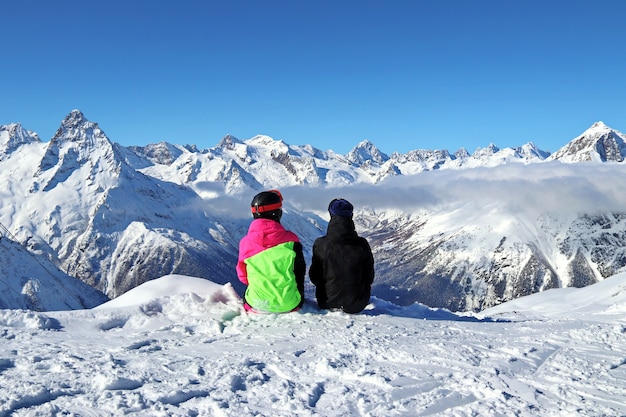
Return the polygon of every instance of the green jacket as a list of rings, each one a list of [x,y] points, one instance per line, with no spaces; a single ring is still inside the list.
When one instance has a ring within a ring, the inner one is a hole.
[[[268,219],[254,219],[251,224],[247,235],[240,241],[237,271],[240,281],[248,286],[245,293],[245,303],[254,310],[261,312],[279,313],[292,311],[303,303],[304,283],[304,277],[306,269],[301,243],[295,234],[287,230],[278,222]]]

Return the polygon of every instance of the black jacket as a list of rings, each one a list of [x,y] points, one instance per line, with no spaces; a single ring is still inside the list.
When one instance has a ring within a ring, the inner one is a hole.
[[[327,235],[319,238],[314,242],[312,261],[309,273],[310,280],[316,287],[316,297],[320,308],[327,309],[338,308],[348,313],[357,313],[363,310],[369,302],[371,287],[374,277],[374,261],[371,249],[366,239],[358,236],[352,219],[338,216],[331,216],[327,231]]]

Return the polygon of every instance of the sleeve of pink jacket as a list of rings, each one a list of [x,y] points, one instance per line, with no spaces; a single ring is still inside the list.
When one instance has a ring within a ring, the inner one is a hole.
[[[247,272],[246,264],[245,264],[241,249],[240,248],[238,261],[236,267],[237,274],[239,279],[243,284],[248,285]]]
[[[238,261],[236,267],[237,274],[239,279],[243,284],[248,285],[247,267],[245,261],[248,258],[263,249],[262,247],[260,248],[256,245],[254,240],[248,234],[241,239],[239,243],[239,248]]]

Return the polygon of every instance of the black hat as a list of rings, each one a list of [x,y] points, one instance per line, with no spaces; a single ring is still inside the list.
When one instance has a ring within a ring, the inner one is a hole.
[[[256,195],[255,195],[251,203],[251,209],[254,218],[266,218],[278,221],[282,215],[282,201],[283,199],[281,194],[278,190],[262,191]]]
[[[344,217],[351,218],[353,214],[353,205],[348,201],[344,199],[335,199],[330,202],[328,209],[331,215],[334,215]]]

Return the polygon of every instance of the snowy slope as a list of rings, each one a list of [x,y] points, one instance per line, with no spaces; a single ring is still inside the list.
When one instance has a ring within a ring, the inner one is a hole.
[[[399,307],[375,298],[362,315],[318,311],[313,303],[307,303],[301,312],[279,315],[245,315],[231,286],[184,276],[167,276],[144,284],[97,309],[46,313],[0,309],[0,416],[86,415],[337,416],[626,416],[626,349],[623,342],[626,329],[626,273],[582,289],[558,289],[522,298],[476,315],[460,315],[419,305]]]
[[[91,308],[109,300],[106,296],[92,287],[73,277],[69,276],[58,269],[43,256],[36,255],[15,242],[8,236],[0,236],[0,257],[3,261],[0,265],[0,308],[27,309],[38,311],[46,311]]]

